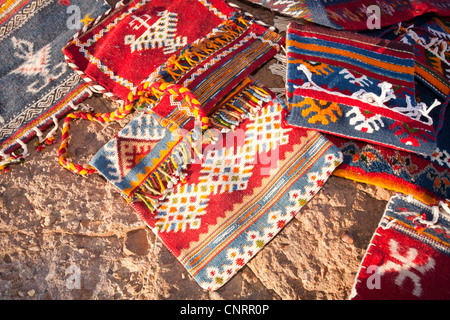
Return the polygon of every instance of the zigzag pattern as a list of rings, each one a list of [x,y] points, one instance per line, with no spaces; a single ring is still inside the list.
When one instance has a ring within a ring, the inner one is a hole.
[[[19,27],[29,20],[36,12],[36,11],[41,9],[46,6],[52,3],[52,1],[36,0],[31,3],[27,6],[20,12],[16,13],[8,22],[8,23],[0,28],[0,41],[2,41],[10,32]]]
[[[0,139],[8,136],[15,132],[19,128],[28,121],[41,113],[53,105],[53,103],[66,95],[75,85],[81,81],[80,77],[74,73],[73,73],[65,82],[50,92],[40,100],[33,105],[29,107],[20,114],[17,117],[10,121],[0,129]]]

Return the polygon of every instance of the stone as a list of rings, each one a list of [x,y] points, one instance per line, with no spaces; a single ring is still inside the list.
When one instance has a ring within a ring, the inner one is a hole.
[[[124,250],[125,254],[129,255],[133,254],[140,255],[146,255],[148,251],[149,246],[147,236],[147,232],[144,228],[139,230],[131,231],[127,233],[124,242]]]

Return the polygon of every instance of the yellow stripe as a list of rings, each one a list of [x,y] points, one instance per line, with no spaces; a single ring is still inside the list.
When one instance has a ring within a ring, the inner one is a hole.
[[[415,72],[426,80],[447,96],[450,92],[450,88],[439,80],[439,79],[435,77],[430,73],[424,69],[421,65],[417,64],[415,66]]]
[[[401,221],[397,220],[396,223],[397,224],[406,229],[408,229],[414,232],[414,233],[418,233],[423,236],[430,238],[435,241],[441,245],[442,245],[445,247],[450,248],[450,244],[445,242],[444,242],[438,238],[424,231],[420,232],[420,233],[413,227]],[[393,220],[391,219],[390,219],[391,221]]]
[[[216,91],[218,87],[223,86],[229,79],[233,78],[236,73],[240,71],[248,65],[253,60],[265,50],[270,50],[272,47],[269,45],[260,41],[257,41],[244,51],[232,58],[234,63],[230,64],[225,68],[221,68],[219,72],[215,71],[215,76],[212,76],[199,87],[195,89],[194,93],[197,97],[200,102],[202,103],[210,97],[212,93]],[[248,50],[253,53],[250,55],[245,55],[249,53]]]
[[[409,187],[382,177],[372,176],[368,177],[352,171],[338,168],[333,173],[333,175],[344,178],[356,181],[362,183],[379,186],[384,188],[390,190],[407,194],[411,194],[417,199],[426,204],[431,205],[436,204],[437,200],[431,196],[430,196],[425,193],[414,190]]]
[[[302,149],[300,149],[296,155],[300,154],[304,154],[306,151],[303,150],[308,150],[313,143],[321,136],[317,134],[310,138],[307,143],[304,145]],[[215,238],[216,234],[221,232],[230,224],[228,224],[224,222],[222,227],[219,226],[219,228],[215,230],[207,238],[203,240],[203,244],[204,243],[208,240],[208,242],[212,241],[209,239]],[[180,257],[180,261],[187,260],[189,260],[191,256],[195,255],[195,254],[203,248],[198,249],[198,244],[196,247],[192,249],[190,253],[186,253],[183,257]],[[246,203],[241,209],[240,207],[240,211],[244,211],[248,209],[248,208],[253,205],[250,203]],[[292,159],[286,163],[285,166],[290,166],[293,161],[294,163],[296,159],[294,154],[294,156],[290,158]],[[240,212],[238,211],[229,218],[226,220],[230,220]],[[263,191],[267,189],[268,187],[267,185]],[[280,169],[280,173],[281,171],[283,169]],[[264,195],[264,192],[261,193]],[[189,255],[188,257],[186,256]]]
[[[190,252],[184,255],[180,260],[186,262],[199,252],[201,252],[206,246],[209,243],[231,224],[242,218],[242,214],[258,202],[262,198],[278,179],[277,178],[285,174],[285,173],[292,165],[296,161],[305,154],[310,147],[321,137],[319,134],[315,134],[302,149],[292,156],[288,162],[286,162],[276,175],[276,176],[271,179],[273,183],[269,183],[250,201],[237,211],[220,226],[210,234],[207,238],[202,241],[203,244],[198,245]],[[327,142],[318,153],[317,152],[315,157],[308,159],[308,162],[303,165],[302,170],[288,181],[293,183],[292,184],[308,171],[309,167],[315,163],[317,158],[319,158],[325,151],[321,152],[326,148],[327,150],[331,144]],[[264,213],[279,200],[273,197],[270,202],[265,205],[258,215],[256,215],[249,220],[236,231],[233,233],[234,235],[244,230],[256,220],[260,218]],[[210,260],[206,260],[189,271],[196,272],[203,267]],[[222,241],[223,245],[217,247],[208,254],[207,258],[224,248],[225,244]],[[283,194],[292,185],[288,183],[278,191],[277,194]]]

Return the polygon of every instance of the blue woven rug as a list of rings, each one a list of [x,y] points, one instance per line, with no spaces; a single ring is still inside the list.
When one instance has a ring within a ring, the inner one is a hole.
[[[89,96],[91,92],[86,90],[87,86],[66,63],[61,49],[78,30],[92,22],[98,16],[110,8],[103,0],[73,0],[67,1],[57,0],[39,1],[21,1],[3,2],[0,13],[0,102],[0,171],[11,163],[21,161],[28,153],[27,143],[35,136],[39,137],[38,143],[50,143],[53,129],[49,136],[44,130],[57,124],[57,120],[73,109],[80,101]]]

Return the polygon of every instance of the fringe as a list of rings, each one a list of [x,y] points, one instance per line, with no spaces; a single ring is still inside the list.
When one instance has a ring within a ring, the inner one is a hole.
[[[55,135],[59,127],[59,118],[58,120],[59,113],[58,112],[47,118],[43,121],[42,121],[40,125],[36,125],[27,132],[34,132],[38,139],[38,140],[34,145],[38,152],[42,151],[47,146],[51,145],[56,142]],[[9,171],[12,164],[21,164],[25,162],[25,158],[29,156],[27,142],[33,137],[22,139],[19,138],[14,142],[21,146],[6,154],[7,147],[0,151],[0,173],[6,173]],[[92,96],[94,94],[87,86],[77,94],[69,101],[67,103],[72,109],[77,110],[82,103],[82,101]],[[43,137],[44,133],[39,127],[49,120],[50,118],[54,125],[54,127],[49,131],[45,137]]]
[[[283,78],[284,79],[286,78],[287,70],[287,56],[286,52],[282,53],[278,53],[273,57],[277,60],[276,61],[275,63],[269,66],[269,70],[273,73],[271,74],[277,75]]]
[[[253,117],[264,105],[272,100],[272,95],[257,81],[247,77],[243,82],[218,103],[218,107],[209,116],[209,125],[206,129],[198,125],[180,142],[166,159],[150,174],[141,182],[139,187],[129,196],[124,196],[128,202],[141,201],[145,204],[152,213],[162,204],[173,191],[176,184],[185,182],[186,172],[187,166],[202,158],[201,148],[204,144],[215,143],[217,137],[211,133],[211,129],[216,129],[222,132],[227,132],[234,129],[246,118]]]
[[[274,57],[275,60],[276,58],[276,62],[272,64],[268,67],[272,74],[279,76],[285,81],[287,74],[287,55],[286,50],[283,46],[283,52],[281,52],[277,53]],[[270,88],[270,90],[280,97],[284,97],[285,95],[285,88]]]
[[[212,127],[222,132],[227,132],[236,128],[244,119],[252,117],[258,113],[265,103],[271,101],[272,97],[259,83],[254,80],[244,87],[245,88],[240,87],[232,93],[233,98],[220,104],[218,108],[209,115],[211,126]]]
[[[252,20],[243,13],[244,12],[237,11],[226,21],[215,29],[213,31],[210,37],[205,38],[186,46],[178,55],[174,55],[170,57],[165,65],[158,70],[158,75],[152,81],[166,82],[173,83],[180,79],[184,73],[230,42],[236,38],[246,30],[251,24]]]
[[[273,21],[275,28],[277,28],[280,32],[284,32],[287,31],[287,27],[291,21],[295,20],[294,19],[293,17],[277,16],[275,16]]]
[[[181,141],[167,158],[149,175],[142,181],[140,186],[130,196],[125,198],[129,202],[140,200],[145,203],[149,210],[153,213],[167,198],[174,190],[174,186],[180,182],[184,183],[187,175],[184,171],[186,170],[188,165],[196,161],[196,159],[201,158],[201,153],[198,149],[198,144],[201,143],[200,139],[201,135],[200,133],[201,129],[196,127]]]

